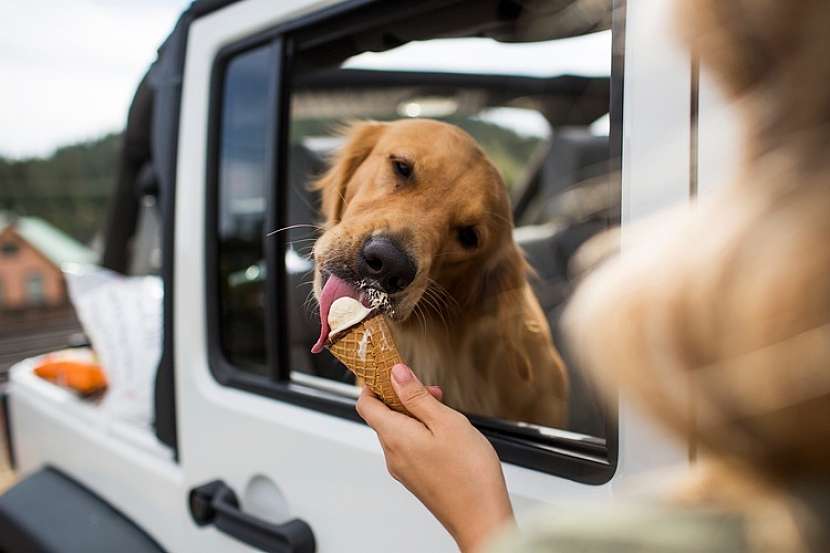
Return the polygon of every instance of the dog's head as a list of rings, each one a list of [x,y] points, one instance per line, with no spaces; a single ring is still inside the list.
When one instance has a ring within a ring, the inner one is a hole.
[[[346,143],[337,154],[329,171],[314,186],[321,191],[325,230],[314,246],[316,292],[324,320],[333,295],[342,295],[345,284],[352,288],[355,296],[371,303],[397,323],[405,323],[419,305],[425,312],[449,301],[461,307],[524,269],[524,261],[512,239],[512,217],[505,188],[499,173],[471,136],[455,126],[435,121],[414,119],[389,123],[365,122],[352,125],[346,132]],[[338,292],[327,292],[332,287],[337,280]]]

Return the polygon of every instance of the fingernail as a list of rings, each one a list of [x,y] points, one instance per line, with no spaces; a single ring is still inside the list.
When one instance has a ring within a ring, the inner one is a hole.
[[[412,379],[413,375],[411,369],[405,365],[401,364],[396,364],[392,369],[392,375],[396,382],[402,385],[408,383]]]

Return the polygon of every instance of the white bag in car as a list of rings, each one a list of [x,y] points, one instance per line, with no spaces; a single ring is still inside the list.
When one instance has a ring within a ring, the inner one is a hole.
[[[163,288],[161,278],[153,276],[126,277],[105,269],[96,268],[66,271],[70,298],[86,333],[108,378],[108,389],[100,407],[107,413],[124,421],[148,427],[152,421],[154,380],[161,353],[162,341],[162,308]]]

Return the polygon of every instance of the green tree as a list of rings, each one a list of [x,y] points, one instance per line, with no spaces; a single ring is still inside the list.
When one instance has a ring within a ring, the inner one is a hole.
[[[121,134],[110,134],[98,139],[62,147],[48,157],[13,160],[0,157],[0,209],[22,215],[41,217],[81,242],[89,243],[102,228],[105,221],[108,203],[115,186],[121,139]]]

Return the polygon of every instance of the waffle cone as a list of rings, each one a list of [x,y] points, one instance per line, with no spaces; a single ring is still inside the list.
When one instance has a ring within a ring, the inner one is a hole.
[[[361,380],[368,388],[391,408],[403,413],[407,412],[394,391],[391,380],[391,370],[394,365],[403,362],[393,340],[391,331],[383,315],[374,315],[340,334],[327,346],[330,352]]]

